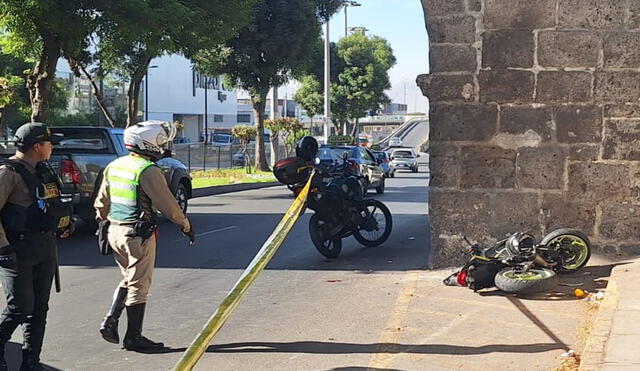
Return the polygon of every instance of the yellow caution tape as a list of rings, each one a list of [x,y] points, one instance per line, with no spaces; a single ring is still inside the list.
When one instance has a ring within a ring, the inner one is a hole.
[[[311,182],[315,172],[313,172],[302,190],[267,240],[231,290],[190,345],[174,368],[175,371],[192,370],[205,351],[212,340],[238,305],[241,298],[255,280],[259,274],[270,261],[301,214],[304,208]]]

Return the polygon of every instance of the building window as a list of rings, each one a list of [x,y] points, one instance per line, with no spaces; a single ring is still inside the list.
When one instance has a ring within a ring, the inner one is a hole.
[[[251,114],[237,114],[237,122],[240,123],[250,123],[251,121]]]
[[[222,123],[224,120],[224,119],[223,115],[215,114],[214,115],[214,122],[218,123]]]

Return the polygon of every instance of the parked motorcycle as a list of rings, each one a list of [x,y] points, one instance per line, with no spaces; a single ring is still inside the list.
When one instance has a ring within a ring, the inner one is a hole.
[[[472,244],[465,239],[470,246],[466,252],[470,257],[468,262],[459,270],[444,280],[445,284],[469,287],[475,291],[485,288],[496,287],[505,292],[527,294],[548,291],[556,287],[558,279],[556,273],[571,273],[583,267],[589,260],[591,253],[591,243],[588,237],[583,233],[574,229],[561,228],[553,231],[545,236],[538,245],[533,236],[526,233],[516,233],[488,248],[484,248],[476,244]]]
[[[352,235],[357,241],[366,246],[378,246],[387,240],[392,230],[392,217],[388,208],[379,200],[363,198],[362,185],[357,175],[357,165],[348,159],[347,155],[343,156],[342,165],[321,167],[314,161],[319,148],[313,137],[306,137],[301,140],[296,148],[297,156],[279,161],[274,167],[274,174],[280,182],[287,185],[297,197],[313,171],[314,175],[306,202],[306,207],[316,212],[310,217],[309,228],[311,240],[318,251],[327,258],[337,258],[342,251],[342,239]]]

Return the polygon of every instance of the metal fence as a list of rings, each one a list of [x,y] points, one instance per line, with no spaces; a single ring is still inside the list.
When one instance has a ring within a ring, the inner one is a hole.
[[[174,158],[182,162],[188,167],[189,171],[194,171],[214,169],[224,169],[245,166],[241,146],[236,144],[220,146],[212,145],[204,146],[204,143],[194,143],[190,144],[173,144]],[[248,149],[248,160],[250,165],[253,165],[255,157],[254,154],[255,150],[253,142]],[[270,161],[271,147],[269,143],[265,143],[265,151],[268,163]]]

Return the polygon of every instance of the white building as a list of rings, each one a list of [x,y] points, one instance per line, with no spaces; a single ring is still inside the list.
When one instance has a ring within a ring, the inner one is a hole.
[[[177,135],[181,137],[188,137],[194,142],[202,140],[205,129],[205,124],[210,134],[217,128],[231,128],[237,124],[237,103],[235,91],[226,89],[218,77],[206,77],[194,70],[192,62],[180,55],[167,55],[151,61],[148,73],[148,81],[143,83],[141,97],[141,108],[144,118],[173,122],[180,121],[184,126],[184,130]],[[144,102],[146,95],[144,89],[148,82],[148,101]],[[148,110],[148,118],[143,114]],[[205,106],[205,93],[207,97]],[[205,109],[207,113],[205,122]]]

